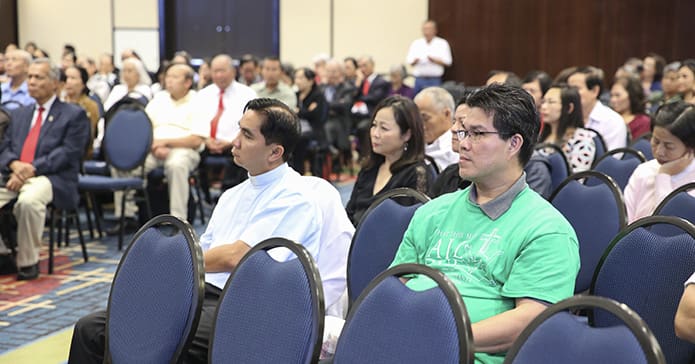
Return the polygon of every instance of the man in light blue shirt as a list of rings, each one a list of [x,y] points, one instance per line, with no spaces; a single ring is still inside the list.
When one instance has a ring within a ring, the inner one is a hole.
[[[290,108],[277,100],[264,98],[249,101],[239,124],[240,131],[232,143],[234,162],[248,171],[249,179],[229,190],[221,196],[205,232],[200,239],[205,265],[205,296],[201,315],[194,339],[188,351],[183,354],[185,363],[206,363],[210,336],[218,302],[225,284],[241,259],[252,247],[270,237],[283,237],[302,244],[317,262],[324,287],[326,308],[336,303],[345,288],[345,275],[348,250],[353,231],[336,191],[324,191],[329,182],[321,181],[323,187],[314,180],[301,176],[286,164],[299,138],[298,118]],[[69,358],[69,363],[99,363],[103,361],[106,312],[101,311],[82,317],[75,326]],[[292,258],[283,252],[270,252],[278,261]],[[337,243],[333,237],[341,237]],[[337,226],[350,226],[344,229]]]
[[[28,69],[32,59],[30,54],[23,50],[17,49],[7,53],[6,58],[6,74],[10,80],[0,85],[2,96],[1,102],[4,107],[9,110],[24,106],[29,106],[35,104],[35,101],[29,94],[27,83]]]

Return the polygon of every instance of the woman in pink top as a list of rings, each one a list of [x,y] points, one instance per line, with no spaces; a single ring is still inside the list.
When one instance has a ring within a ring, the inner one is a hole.
[[[655,158],[638,166],[630,178],[624,192],[629,222],[651,215],[656,207],[670,192],[687,183],[695,181],[695,162],[693,157],[695,149],[695,109],[692,105],[679,101],[662,106],[656,114],[651,142],[652,151]]]

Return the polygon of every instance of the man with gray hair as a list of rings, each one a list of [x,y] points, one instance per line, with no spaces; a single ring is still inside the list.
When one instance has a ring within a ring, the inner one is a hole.
[[[436,165],[438,171],[442,171],[448,166],[458,161],[458,154],[453,151],[451,137],[449,133],[453,120],[455,104],[453,98],[449,92],[440,87],[429,87],[424,89],[416,95],[414,102],[418,107],[423,121],[426,145],[425,148],[425,154],[433,159]]]
[[[348,136],[351,128],[351,122],[350,109],[354,101],[354,96],[356,89],[352,83],[345,81],[345,75],[344,64],[341,60],[331,59],[326,64],[326,83],[320,86],[328,105],[329,111],[328,118],[325,125],[325,131],[328,144],[343,152],[347,152],[350,148]]]
[[[14,109],[23,106],[28,106],[32,105],[36,102],[31,96],[28,90],[27,84],[28,68],[32,59],[31,55],[27,52],[21,49],[17,49],[6,53],[6,75],[10,80],[0,85],[2,93],[1,103],[8,109]]]
[[[17,234],[18,244],[16,262],[18,269],[17,280],[29,280],[37,278],[39,274],[39,253],[45,221],[46,207],[50,202],[58,209],[72,209],[77,206],[79,197],[77,182],[81,158],[89,138],[90,123],[84,110],[78,106],[61,102],[56,96],[59,79],[59,72],[57,68],[52,67],[48,59],[42,58],[33,61],[28,68],[28,93],[36,102],[36,106],[21,107],[11,111],[11,122],[0,145],[0,172],[4,182],[0,190],[0,208],[16,198],[13,213],[18,223]],[[8,249],[3,244],[0,248],[0,265],[3,269],[12,264]]]

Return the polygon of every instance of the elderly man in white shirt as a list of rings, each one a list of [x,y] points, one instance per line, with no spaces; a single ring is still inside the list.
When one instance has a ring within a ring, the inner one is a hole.
[[[449,44],[445,39],[436,36],[437,32],[437,24],[432,20],[426,20],[422,27],[423,37],[414,41],[411,45],[408,52],[406,60],[413,68],[413,74],[415,77],[415,92],[416,94],[426,87],[437,86],[441,85],[441,78],[444,72],[444,68],[452,65],[452,56]]]
[[[198,150],[202,145],[208,129],[195,122],[195,111],[193,107],[193,99],[196,92],[191,90],[194,72],[192,68],[186,65],[171,65],[166,72],[166,91],[158,93],[146,107],[146,111],[153,124],[153,141],[150,153],[145,162],[145,169],[146,173],[158,167],[164,167],[164,173],[168,181],[169,193],[169,205],[171,214],[181,219],[186,220],[189,192],[188,176],[198,165],[200,158]],[[137,209],[132,199],[127,199],[125,213],[127,217],[132,217]],[[120,211],[122,192],[114,192],[116,216],[120,216]],[[129,174],[115,170],[111,173],[121,176]],[[112,233],[118,233],[116,229]]]
[[[426,144],[425,149],[425,154],[433,159],[436,165],[438,171],[442,171],[450,165],[458,162],[459,158],[459,154],[453,151],[451,135],[449,131],[452,125],[455,105],[452,95],[447,91],[440,87],[427,87],[415,96],[414,101],[420,112],[423,121]]]
[[[627,142],[627,128],[622,116],[601,103],[599,99],[603,86],[603,71],[597,68],[589,66],[577,69],[574,73],[569,76],[568,81],[569,85],[577,88],[580,94],[585,127],[590,128],[598,132],[602,137],[606,144],[607,151],[625,147]]]

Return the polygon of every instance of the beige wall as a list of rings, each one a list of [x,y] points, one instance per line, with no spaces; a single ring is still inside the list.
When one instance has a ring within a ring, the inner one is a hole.
[[[154,30],[158,29],[158,0],[152,0],[20,0],[18,4],[18,18],[19,42],[22,46],[29,41],[33,41],[49,53],[54,63],[59,64],[64,43],[72,43],[77,49],[78,55],[85,55],[97,58],[102,52],[112,52],[119,53],[120,49],[113,50],[113,19],[116,29],[123,27]],[[157,70],[159,58],[158,42],[156,46],[138,47],[137,43],[133,45],[143,57],[149,68]]]
[[[370,55],[374,57],[377,72],[386,73],[391,64],[404,63],[408,47],[413,40],[421,36],[421,24],[427,18],[428,0],[334,0],[333,33],[333,56],[340,58],[351,56]],[[330,0],[280,0],[280,54],[283,61],[291,62],[296,66],[309,65],[315,56],[322,53],[330,54]]]
[[[54,62],[58,63],[63,44],[69,42],[75,45],[79,55],[97,56],[101,53],[115,51],[117,55],[128,41],[118,42],[114,50],[112,30],[124,28],[123,33],[134,32],[136,28],[148,33],[147,41],[131,43],[145,60],[150,69],[155,70],[158,64],[158,44],[152,40],[152,32],[158,28],[158,0],[20,0],[18,4],[19,40],[22,45],[31,40],[50,53]],[[374,57],[377,71],[385,74],[391,64],[404,63],[408,46],[412,40],[420,36],[421,23],[427,16],[428,0],[333,0],[334,6],[333,29],[333,49],[335,57],[370,55]],[[280,56],[285,61],[291,62],[296,66],[310,65],[313,58],[320,53],[330,54],[331,38],[330,0],[280,0]],[[138,39],[126,33],[122,39]]]
[[[64,43],[72,43],[77,49],[78,54],[84,54],[96,56],[105,51],[111,51],[112,46],[110,0],[63,0],[59,1],[45,0],[21,0],[17,2],[18,8],[18,28],[19,42],[22,46],[29,41],[34,41],[41,48],[47,51],[55,63],[59,63]]]

